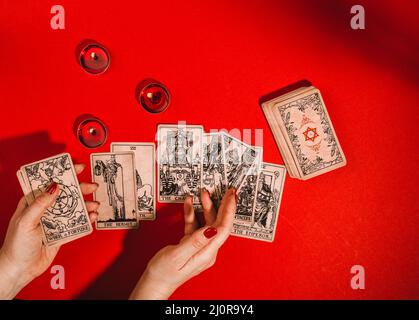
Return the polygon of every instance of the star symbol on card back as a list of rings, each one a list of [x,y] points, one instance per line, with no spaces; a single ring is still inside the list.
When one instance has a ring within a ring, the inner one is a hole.
[[[319,136],[316,128],[312,128],[308,127],[307,128],[305,132],[303,132],[305,139],[305,141],[310,141],[314,142],[317,137]]]

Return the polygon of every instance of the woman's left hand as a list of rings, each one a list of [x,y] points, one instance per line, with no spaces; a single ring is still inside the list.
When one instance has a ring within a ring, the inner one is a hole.
[[[27,206],[24,196],[20,199],[17,208],[10,221],[4,242],[0,252],[0,299],[12,299],[25,286],[35,278],[42,274],[50,265],[60,249],[60,246],[46,247],[42,242],[42,232],[40,223],[40,219],[46,209],[52,205],[59,193],[59,186],[53,182],[45,192],[38,196],[30,206]],[[94,201],[86,201],[86,206],[92,223],[96,220],[99,203]],[[80,186],[82,193],[86,195],[93,193],[97,188],[96,184],[82,182]],[[74,166],[77,174],[81,173],[86,166],[79,164]]]

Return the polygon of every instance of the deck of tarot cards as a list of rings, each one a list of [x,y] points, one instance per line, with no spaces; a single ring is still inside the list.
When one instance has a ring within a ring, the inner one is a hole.
[[[261,106],[264,112],[282,156],[288,172],[291,177],[306,180],[341,167],[346,166],[346,159],[340,145],[325,105],[319,90],[312,86],[300,88],[286,94],[278,96],[268,101],[262,103]]]

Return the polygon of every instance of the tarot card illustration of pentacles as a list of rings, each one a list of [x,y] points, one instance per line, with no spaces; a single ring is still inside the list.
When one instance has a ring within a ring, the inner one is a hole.
[[[115,153],[92,153],[90,157],[91,159],[92,177],[94,182],[98,183],[99,187],[94,194],[94,200],[100,202],[101,204],[98,210],[98,218],[96,222],[96,229],[100,230],[123,229],[133,229],[138,228],[137,194],[135,168],[135,160],[133,152],[119,152]]]
[[[158,166],[159,170],[158,183],[158,188],[159,192],[158,197],[160,202],[169,202],[182,203],[187,195],[194,195],[194,205],[199,208],[199,191],[201,185],[202,165],[201,157],[202,155],[202,143],[203,127],[190,125],[159,125],[157,130],[158,150]]]
[[[46,246],[60,245],[92,233],[92,228],[76,174],[70,155],[67,153],[59,155],[35,162],[21,167],[17,174],[27,201],[29,205],[34,201],[37,196],[46,190],[50,184],[54,182],[58,184],[59,193],[53,205],[46,210],[40,221],[43,235],[43,241]]]

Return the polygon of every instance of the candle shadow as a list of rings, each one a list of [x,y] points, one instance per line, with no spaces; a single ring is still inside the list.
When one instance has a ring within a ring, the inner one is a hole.
[[[22,191],[16,176],[16,172],[22,165],[58,154],[65,150],[65,144],[52,142],[49,135],[46,131],[41,131],[29,135],[13,137],[0,140],[0,192],[2,199],[2,213],[0,216],[0,238],[4,239],[9,221],[16,208],[17,203],[23,195]]]

